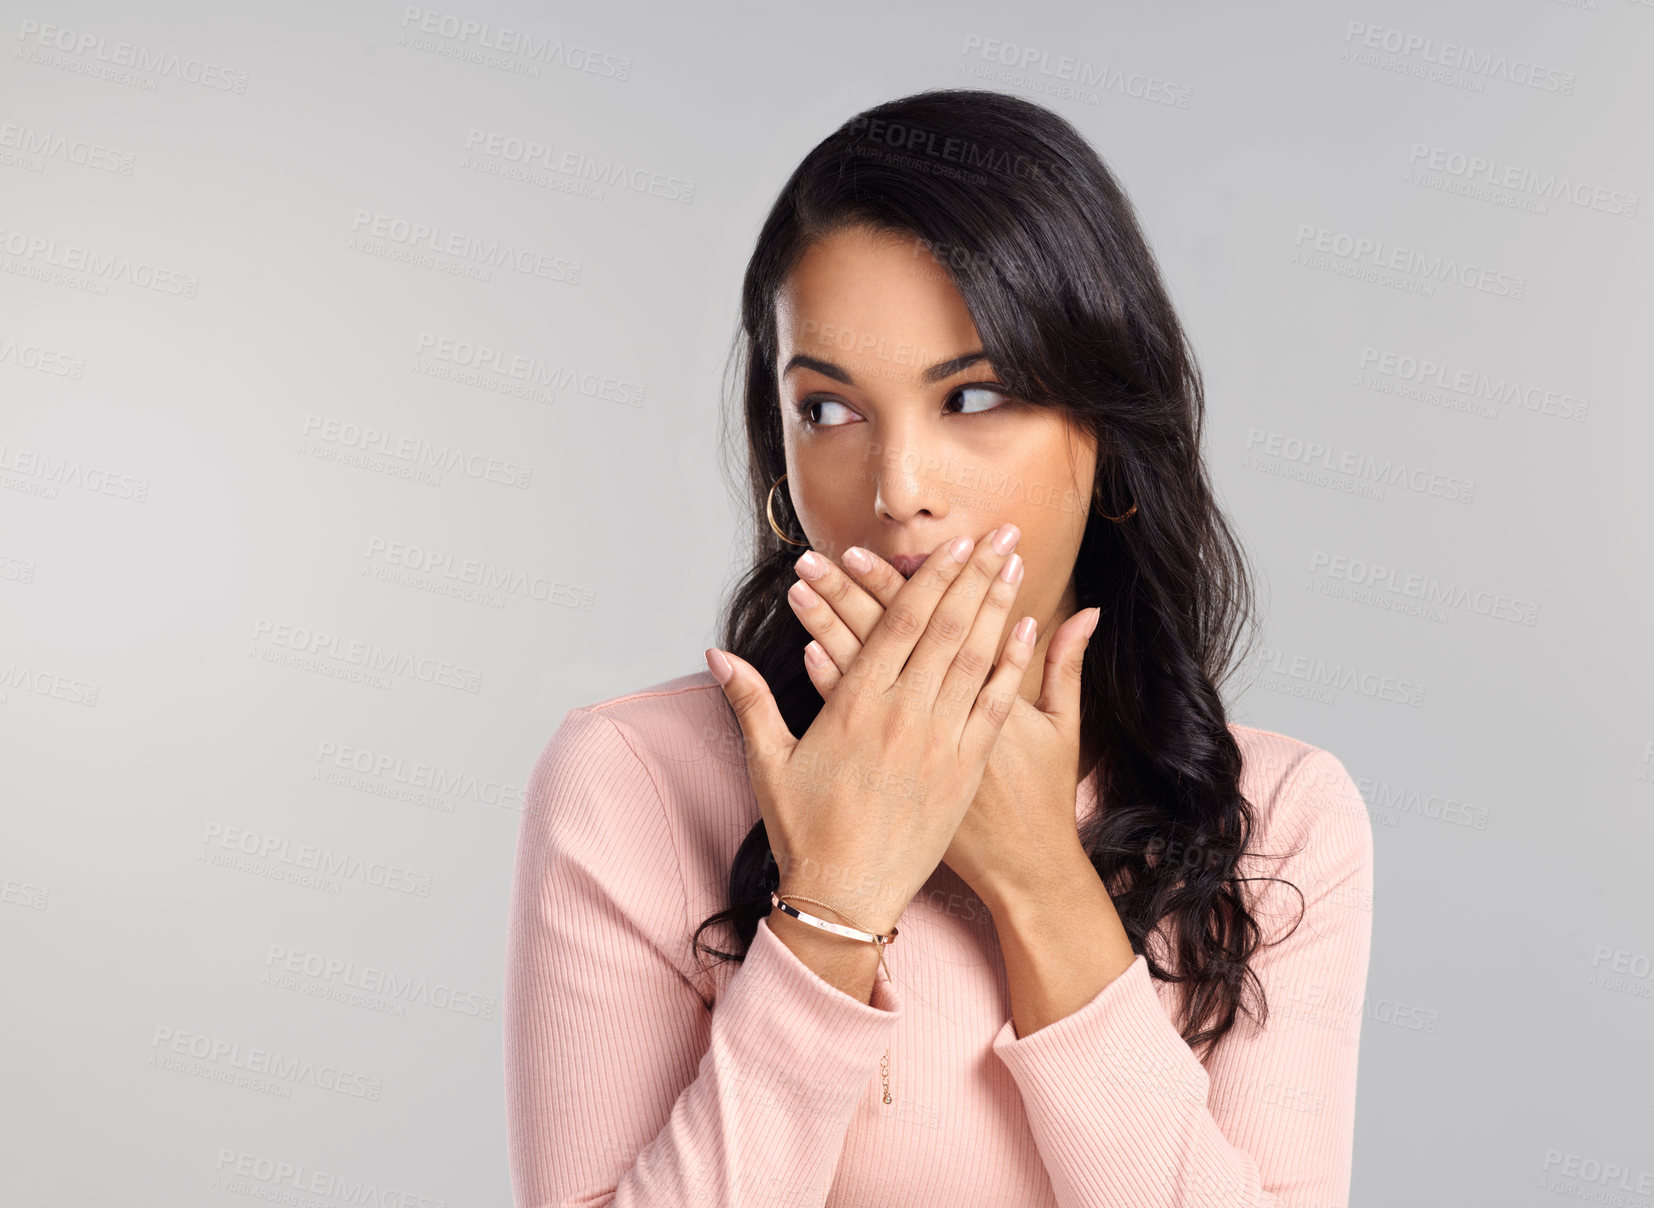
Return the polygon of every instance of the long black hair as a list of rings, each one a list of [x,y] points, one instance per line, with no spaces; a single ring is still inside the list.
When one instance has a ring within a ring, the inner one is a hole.
[[[1214,1043],[1233,1026],[1246,989],[1263,990],[1247,962],[1264,940],[1241,886],[1237,863],[1253,833],[1253,808],[1239,790],[1242,759],[1217,688],[1237,666],[1237,643],[1256,640],[1251,579],[1243,550],[1216,505],[1201,454],[1204,401],[1200,372],[1130,203],[1101,158],[1068,121],[1040,105],[991,90],[949,89],[922,92],[868,108],[816,145],[793,172],[766,218],[746,270],[734,354],[743,366],[747,485],[755,558],[720,614],[720,643],[760,670],[792,732],[802,736],[824,703],[802,667],[801,648],[811,638],[784,600],[799,548],[779,541],[765,516],[771,487],[785,470],[777,372],[776,293],[813,240],[850,227],[917,239],[949,272],[1009,393],[1032,404],[1058,408],[1097,437],[1097,469],[1074,576],[1078,608],[1100,606],[1100,619],[1083,661],[1082,746],[1096,754],[1099,808],[1084,821],[1079,837],[1153,977],[1181,984],[1186,1043]],[[700,923],[693,948],[722,959],[742,960],[779,880],[761,818],[738,847],[729,875],[728,907]],[[743,948],[727,953],[702,942],[702,931],[727,921]],[[1168,952],[1146,944],[1164,919]],[[777,490],[776,511],[797,527],[783,491]]]

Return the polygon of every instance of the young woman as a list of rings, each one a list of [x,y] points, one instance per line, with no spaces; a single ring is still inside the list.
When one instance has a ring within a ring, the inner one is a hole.
[[[1253,619],[1245,558],[1215,503],[1201,453],[1201,377],[1127,198],[1092,148],[1057,114],[986,90],[917,93],[858,114],[804,157],[765,221],[743,283],[744,408],[756,550],[703,671],[570,711],[537,762],[521,827],[508,944],[506,1043],[512,1177],[517,1205],[1325,1206],[1348,1200],[1358,1043],[1371,932],[1372,832],[1360,795],[1338,758],[1300,740],[1228,721],[1218,690]]]

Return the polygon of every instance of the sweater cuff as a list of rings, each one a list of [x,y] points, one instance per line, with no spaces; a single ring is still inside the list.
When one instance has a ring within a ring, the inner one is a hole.
[[[1017,1039],[1013,1020],[1006,1021],[991,1043],[994,1054],[1008,1067],[1016,1081],[1030,1116],[1060,1118],[1078,1103],[1094,1104],[1096,1109],[1141,1114],[1145,1093],[1168,1105],[1205,1106],[1211,1077],[1169,1018],[1155,990],[1144,955],[1138,953],[1131,964],[1083,1007],[1027,1036]]]
[[[741,1069],[758,1071],[805,1097],[833,1099],[838,1092],[848,1094],[851,1104],[862,1094],[902,1016],[902,1000],[886,976],[876,975],[871,1004],[863,1003],[822,978],[782,941],[762,918],[737,974],[731,979],[715,1013],[740,1024],[724,1033]]]

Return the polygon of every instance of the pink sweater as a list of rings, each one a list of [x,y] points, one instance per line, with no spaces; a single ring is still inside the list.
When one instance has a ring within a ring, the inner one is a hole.
[[[703,671],[569,712],[537,760],[521,825],[511,897],[504,1020],[511,1174],[517,1208],[787,1205],[1120,1208],[1179,1205],[1326,1208],[1347,1203],[1351,1174],[1358,1045],[1371,933],[1372,831],[1360,793],[1337,757],[1293,738],[1235,724],[1244,760],[1242,790],[1258,810],[1254,848],[1286,859],[1243,858],[1243,871],[1294,882],[1307,910],[1294,935],[1253,960],[1270,1008],[1263,1029],[1245,1014],[1203,1063],[1173,1025],[1177,988],[1151,979],[1143,956],[1075,1013],[1018,1039],[993,921],[978,897],[942,864],[904,913],[869,1006],[819,978],[761,921],[746,960],[695,967],[688,938],[699,921],[722,906],[733,851],[760,814],[745,769],[738,726],[712,676]],[[1299,897],[1277,882],[1260,882],[1255,914],[1273,939],[1297,919]],[[1079,786],[1076,819],[1096,807],[1094,775]],[[888,1046],[891,1104],[884,1104],[878,1065]],[[729,950],[735,935],[721,925],[702,936]]]

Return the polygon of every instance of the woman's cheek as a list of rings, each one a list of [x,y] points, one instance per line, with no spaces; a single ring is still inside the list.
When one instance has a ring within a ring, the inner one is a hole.
[[[1017,545],[1025,564],[1024,578],[1018,598],[1021,605],[1053,603],[1062,586],[1066,586],[1066,573],[1060,586],[1057,582],[1057,566],[1072,567],[1073,557],[1063,559],[1057,548],[1060,542],[1052,540],[1048,531],[1031,527],[1042,523],[1041,517],[1026,517],[1021,519],[1013,518],[1024,534]]]

